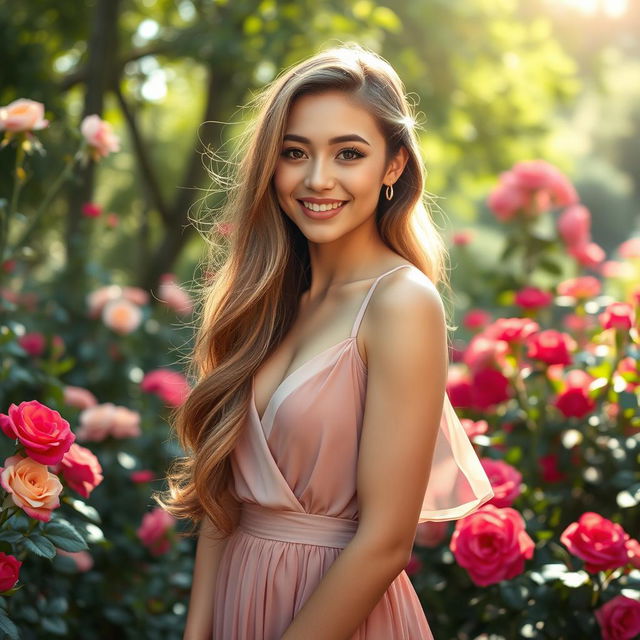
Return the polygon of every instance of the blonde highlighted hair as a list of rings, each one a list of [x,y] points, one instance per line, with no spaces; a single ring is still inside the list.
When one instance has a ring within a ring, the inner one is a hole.
[[[231,477],[230,455],[245,424],[250,405],[252,378],[264,359],[278,346],[295,319],[299,299],[310,283],[310,265],[307,240],[279,207],[272,181],[291,107],[300,95],[340,89],[373,114],[387,142],[388,161],[404,146],[410,158],[394,187],[394,197],[389,202],[381,192],[375,216],[380,236],[389,247],[417,267],[435,283],[448,287],[446,248],[430,214],[429,197],[425,190],[426,173],[421,158],[414,117],[401,80],[392,67],[380,56],[354,43],[324,50],[284,71],[260,92],[251,104],[257,108],[257,114],[241,136],[240,157],[221,212],[221,221],[229,225],[228,250],[221,262],[219,248],[211,242],[206,271],[212,276],[203,283],[198,295],[200,303],[194,345],[188,359],[188,373],[195,384],[186,401],[172,413],[171,422],[185,455],[174,460],[167,474],[168,490],[152,496],[165,509],[178,518],[191,520],[193,534],[206,515],[222,537],[229,535],[235,527],[236,502],[229,492]]]

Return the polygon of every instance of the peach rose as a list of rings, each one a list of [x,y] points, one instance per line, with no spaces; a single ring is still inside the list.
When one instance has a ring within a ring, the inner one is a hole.
[[[141,309],[135,304],[123,298],[107,302],[102,312],[102,319],[105,325],[115,332],[121,335],[126,335],[131,333],[137,329],[142,321],[143,317]]]
[[[0,592],[4,592],[10,589],[15,585],[19,578],[20,569],[22,562],[12,555],[0,552]]]
[[[15,505],[24,510],[26,514],[33,518],[46,522],[51,519],[52,510],[60,506],[59,495],[63,488],[59,478],[48,470],[47,466],[31,459],[17,455],[5,459],[5,466],[0,468],[0,484],[10,495]]]
[[[55,464],[60,461],[77,437],[71,432],[69,424],[58,412],[45,406],[36,400],[22,402],[20,405],[10,404],[8,416],[1,414],[0,427],[9,438],[17,438],[25,448],[27,455],[36,461],[44,465]]]
[[[517,576],[523,572],[525,559],[530,559],[533,555],[535,544],[526,532],[524,520],[519,512],[510,507],[499,508],[487,503],[471,514],[457,521],[450,544],[450,548],[459,564],[467,570],[472,581],[479,586],[486,586]]]
[[[584,561],[586,571],[593,573],[625,566],[628,562],[628,553],[626,545],[629,536],[620,525],[593,512],[584,512],[577,522],[573,522],[562,532],[560,539],[569,551]]]
[[[88,145],[90,146],[94,160],[98,160],[103,157],[120,150],[119,139],[113,132],[111,125],[102,119],[98,115],[95,114],[86,116],[82,121],[81,126],[81,132]]]
[[[18,99],[4,107],[0,108],[0,130],[4,130],[11,133],[40,130],[48,126],[49,121],[44,118],[44,104],[28,99]]]
[[[178,372],[168,369],[157,369],[149,372],[145,375],[141,383],[141,388],[143,391],[153,393],[159,396],[167,406],[174,407],[180,406],[184,401],[190,390],[188,383],[184,375]]]
[[[88,449],[79,445],[74,443],[65,455],[60,463],[52,469],[56,474],[61,472],[69,487],[75,491],[84,498],[88,498],[91,492],[103,481],[102,468],[96,456]]]
[[[175,518],[170,514],[160,507],[156,507],[150,512],[146,513],[143,517],[141,525],[137,530],[137,534],[142,543],[146,546],[153,555],[160,555],[166,553],[170,548],[171,544],[170,533],[175,525]]]
[[[632,640],[640,635],[640,602],[636,600],[623,595],[618,595],[607,602],[594,612],[601,630],[603,640]]]

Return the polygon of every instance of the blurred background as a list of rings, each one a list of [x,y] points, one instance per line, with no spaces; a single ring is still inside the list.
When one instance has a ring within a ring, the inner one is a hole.
[[[627,0],[396,0],[383,4],[367,0],[329,2],[322,0],[273,1],[65,0],[6,0],[0,4],[0,105],[22,96],[43,102],[52,122],[48,132],[47,161],[35,163],[34,171],[54,173],[66,149],[65,131],[89,113],[97,113],[114,125],[124,151],[105,160],[96,172],[90,167],[49,213],[48,233],[41,238],[48,251],[39,253],[46,271],[52,262],[63,262],[78,224],[81,202],[93,201],[118,217],[119,225],[90,246],[93,257],[114,269],[114,277],[147,288],[155,284],[163,271],[175,271],[188,280],[203,245],[186,218],[202,214],[209,183],[201,153],[207,147],[225,157],[228,142],[251,114],[240,109],[254,92],[286,66],[328,45],[354,40],[381,53],[397,69],[417,110],[430,190],[440,207],[435,215],[448,235],[462,228],[476,230],[478,260],[487,261],[499,256],[500,229],[483,204],[497,176],[518,161],[542,157],[568,174],[591,212],[594,240],[609,252],[638,227],[640,188],[640,3]],[[8,183],[12,158],[3,155],[1,180]]]

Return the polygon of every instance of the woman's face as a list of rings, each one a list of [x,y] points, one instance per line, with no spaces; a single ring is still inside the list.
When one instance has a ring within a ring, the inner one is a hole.
[[[342,91],[329,90],[323,93],[300,96],[294,103],[290,111],[274,176],[274,184],[280,206],[284,212],[310,241],[325,242],[337,239],[368,221],[375,223],[374,215],[383,183],[390,184],[396,181],[405,165],[407,154],[405,149],[386,166],[386,142],[372,115]]]

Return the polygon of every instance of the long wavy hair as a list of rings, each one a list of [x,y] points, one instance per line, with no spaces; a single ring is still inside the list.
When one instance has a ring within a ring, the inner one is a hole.
[[[302,95],[338,89],[355,99],[374,116],[386,140],[388,161],[404,146],[410,158],[395,185],[391,202],[380,194],[375,218],[382,241],[429,277],[433,283],[450,289],[448,278],[448,252],[430,213],[431,195],[425,191],[426,172],[421,158],[413,110],[406,96],[403,83],[390,64],[374,52],[350,43],[322,51],[282,72],[248,103],[256,107],[256,115],[241,135],[232,177],[225,186],[227,196],[220,212],[220,222],[229,226],[228,249],[222,256],[216,241],[210,241],[206,262],[206,274],[198,291],[195,339],[187,360],[188,375],[195,383],[185,402],[169,417],[185,456],[174,459],[167,475],[168,491],[152,495],[158,504],[179,519],[189,519],[194,527],[186,535],[193,535],[207,515],[220,537],[227,537],[237,525],[237,503],[229,491],[231,476],[230,455],[245,424],[250,406],[252,378],[262,362],[278,346],[294,322],[300,297],[310,284],[310,264],[307,240],[280,208],[272,181],[290,111],[295,100]]]

